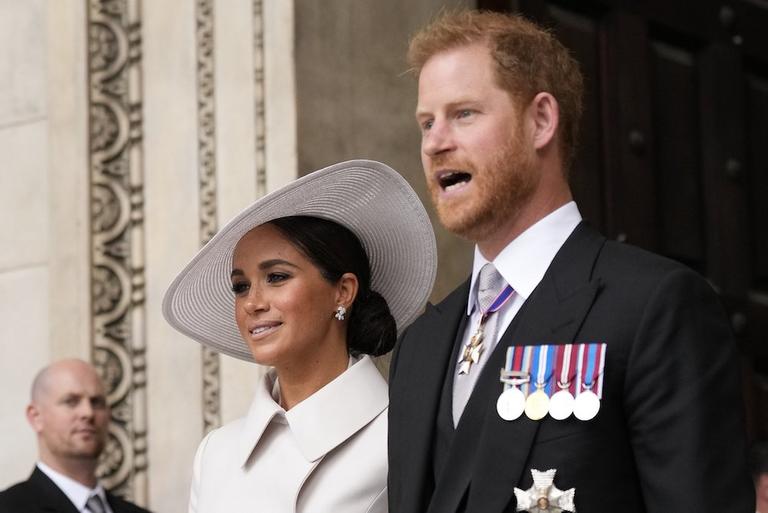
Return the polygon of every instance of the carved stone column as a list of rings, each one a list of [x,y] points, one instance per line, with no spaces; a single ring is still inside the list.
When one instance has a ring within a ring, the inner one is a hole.
[[[139,0],[89,0],[88,7],[89,155],[91,222],[92,357],[106,384],[113,417],[108,444],[98,471],[106,487],[142,503],[147,499],[146,394],[143,203],[141,46]]]

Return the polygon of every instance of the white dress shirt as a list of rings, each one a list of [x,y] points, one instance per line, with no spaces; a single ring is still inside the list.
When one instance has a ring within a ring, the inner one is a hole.
[[[107,513],[113,513],[107,500],[105,491],[100,483],[92,489],[54,470],[50,467],[41,462],[37,462],[37,467],[53,481],[69,499],[80,512],[90,513],[86,508],[87,501],[91,495],[96,494],[101,498]]]
[[[549,267],[554,257],[582,219],[575,202],[571,201],[546,216],[530,227],[506,246],[492,262],[500,274],[515,291],[511,298],[494,314],[488,319],[484,334],[484,348],[478,363],[472,365],[469,373],[465,375],[454,374],[453,403],[453,421],[456,426],[482,369],[496,345],[524,303],[538,285]],[[462,348],[470,340],[480,323],[481,313],[477,307],[477,280],[480,269],[488,262],[476,246],[467,307],[468,320],[462,342]],[[457,362],[462,358],[462,351],[458,352]]]

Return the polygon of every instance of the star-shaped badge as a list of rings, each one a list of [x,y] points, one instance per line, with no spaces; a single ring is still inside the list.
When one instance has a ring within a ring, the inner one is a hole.
[[[563,491],[554,486],[553,482],[556,473],[556,469],[550,469],[544,472],[532,469],[533,485],[529,490],[514,489],[517,502],[517,511],[524,511],[530,513],[559,513],[566,511],[574,513],[576,512],[574,504],[575,488]]]

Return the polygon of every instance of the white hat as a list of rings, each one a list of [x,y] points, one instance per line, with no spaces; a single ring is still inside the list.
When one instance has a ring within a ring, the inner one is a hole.
[[[360,240],[368,256],[371,269],[371,288],[384,297],[396,322],[399,333],[420,313],[432,289],[436,271],[436,244],[431,224],[422,203],[405,179],[390,167],[376,161],[354,160],[336,164],[304,176],[259,199],[224,226],[198,253],[170,284],[163,301],[163,313],[167,321],[176,329],[216,351],[244,360],[253,361],[250,350],[242,338],[235,322],[234,297],[231,287],[232,258],[236,244],[251,229],[275,219],[290,216],[312,216],[333,221],[351,230]]]

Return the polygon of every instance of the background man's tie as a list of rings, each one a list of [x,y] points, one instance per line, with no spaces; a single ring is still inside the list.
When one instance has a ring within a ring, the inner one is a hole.
[[[95,495],[90,496],[86,504],[86,508],[92,513],[106,513],[106,509],[102,500],[99,495],[93,494]]]

